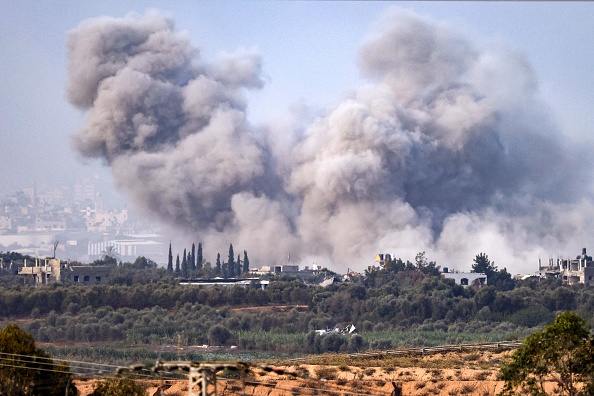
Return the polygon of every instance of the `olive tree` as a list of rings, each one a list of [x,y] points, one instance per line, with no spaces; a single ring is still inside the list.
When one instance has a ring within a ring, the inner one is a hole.
[[[8,324],[0,332],[0,395],[61,395],[74,396],[78,392],[72,383],[72,377],[67,364],[55,364],[49,355],[44,351],[36,347],[33,337],[21,329],[15,324]]]
[[[594,345],[589,324],[577,314],[570,312],[564,312],[555,318],[552,324],[526,338],[522,346],[514,352],[509,363],[501,367],[501,377],[506,382],[500,396],[513,395],[520,389],[525,391],[534,396],[542,396],[547,395],[544,385],[548,380],[556,383],[560,394],[573,396],[582,395],[592,395],[594,388]]]
[[[129,378],[109,378],[104,380],[100,381],[95,384],[93,392],[88,396],[143,396],[147,394],[143,386]]]

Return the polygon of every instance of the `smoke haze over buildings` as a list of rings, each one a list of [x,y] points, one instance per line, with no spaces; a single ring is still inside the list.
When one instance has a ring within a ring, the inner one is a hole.
[[[144,15],[130,14],[121,19],[104,17],[86,20],[68,35],[69,71],[68,99],[74,106],[88,111],[86,122],[73,137],[73,148],[85,158],[101,158],[111,169],[116,185],[127,193],[140,210],[200,241],[223,247],[232,241],[265,265],[288,255],[306,263],[315,260],[325,262],[335,269],[364,268],[377,251],[388,251],[409,259],[422,250],[441,266],[464,266],[481,251],[497,250],[497,265],[529,270],[538,256],[565,247],[571,239],[580,247],[594,215],[588,187],[590,161],[580,150],[566,142],[539,96],[539,84],[525,57],[499,45],[485,47],[466,38],[445,25],[407,11],[391,9],[359,48],[358,66],[367,83],[359,87],[344,87],[352,93],[337,105],[309,120],[296,118],[291,126],[253,126],[247,119],[247,90],[265,89],[262,58],[257,50],[243,48],[207,63],[185,35],[176,31],[172,18],[154,11]]]

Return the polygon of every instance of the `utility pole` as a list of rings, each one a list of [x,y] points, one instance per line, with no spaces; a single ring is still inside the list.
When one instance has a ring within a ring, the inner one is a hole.
[[[287,371],[282,369],[264,365],[256,365],[243,362],[206,362],[184,361],[177,361],[167,362],[157,361],[155,365],[152,369],[153,372],[166,371],[180,371],[188,373],[188,396],[217,396],[217,372],[224,370],[230,370],[239,372],[241,376],[242,388],[242,395],[245,395],[245,376],[251,371],[249,367],[256,367],[266,372],[272,372],[281,375],[289,375],[294,377],[309,378],[308,376],[301,373]],[[128,368],[132,370],[142,369],[142,365],[135,365]]]
[[[53,257],[51,258],[55,259],[56,255],[56,250],[59,244],[59,241],[55,241],[53,244]]]
[[[188,372],[189,387],[188,390],[188,396],[217,396],[217,380],[216,376],[217,372],[227,369],[241,372],[242,379],[248,371],[249,373],[249,364],[241,362],[206,362],[181,361],[173,362],[164,362],[158,361],[152,370],[156,372],[161,371],[181,371]],[[243,394],[245,391],[245,384],[242,380],[243,385]]]

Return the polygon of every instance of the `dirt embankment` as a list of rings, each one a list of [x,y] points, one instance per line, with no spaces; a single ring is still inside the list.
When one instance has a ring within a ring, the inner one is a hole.
[[[243,394],[269,396],[330,394],[335,395],[416,395],[421,396],[442,395],[453,396],[462,395],[495,396],[503,387],[504,383],[498,380],[499,368],[511,352],[494,353],[490,352],[443,353],[421,357],[381,357],[354,361],[346,356],[332,355],[313,359],[309,362],[276,365],[277,373],[255,367],[243,380],[218,377],[217,386],[217,395],[239,395]],[[188,393],[188,381],[144,381],[148,395],[182,396]],[[88,395],[92,390],[92,381],[78,381],[77,386],[82,396]],[[547,392],[554,394],[555,385],[550,382],[547,386]]]

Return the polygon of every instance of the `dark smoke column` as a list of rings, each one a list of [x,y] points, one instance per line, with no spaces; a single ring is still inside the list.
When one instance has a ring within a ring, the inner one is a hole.
[[[244,189],[263,173],[261,150],[251,135],[245,120],[242,88],[260,87],[260,61],[257,55],[245,52],[217,68],[193,63],[198,57],[198,51],[191,46],[185,36],[174,33],[172,21],[155,12],[144,16],[130,15],[122,19],[100,18],[86,21],[68,35],[69,75],[68,97],[74,106],[90,110],[86,124],[73,138],[74,148],[84,157],[100,158],[110,165],[117,185],[128,191],[138,205],[155,213],[164,220],[188,227],[210,226],[225,227],[231,208],[230,199],[233,194]]]
[[[74,149],[83,157],[101,159],[111,167],[116,185],[128,193],[139,208],[178,228],[222,235],[229,241],[240,244],[242,223],[251,221],[244,208],[268,202],[264,189],[273,190],[264,160],[265,148],[255,138],[245,116],[244,90],[262,87],[260,56],[253,51],[241,49],[234,54],[224,54],[215,66],[200,62],[197,51],[184,35],[176,33],[172,21],[159,13],[153,12],[145,15],[131,14],[123,18],[98,18],[85,21],[68,34],[69,71],[68,98],[73,105],[88,111],[86,123],[72,138]],[[282,217],[275,232],[288,232]]]
[[[482,47],[439,23],[398,9],[387,12],[377,31],[359,49],[359,66],[367,83],[309,125],[286,131],[272,127],[256,132],[246,120],[244,91],[262,87],[260,56],[246,49],[222,56],[216,64],[203,63],[184,35],[175,33],[172,21],[158,13],[86,20],[68,35],[69,67],[68,96],[72,104],[88,112],[86,123],[73,137],[73,147],[84,158],[100,158],[111,168],[116,185],[127,193],[139,208],[178,229],[200,234],[202,241],[222,251],[231,243],[250,252],[250,257],[264,265],[283,263],[287,256],[304,264],[332,264],[336,267],[364,269],[377,251],[395,252],[410,260],[421,250],[441,265],[468,263],[480,252],[506,251],[505,259],[528,262],[521,252],[543,252],[542,247],[562,246],[564,237],[549,236],[548,230],[567,228],[554,214],[575,212],[573,204],[583,197],[580,180],[590,179],[585,157],[565,144],[539,99],[538,83],[527,61],[520,55],[501,47]]]

